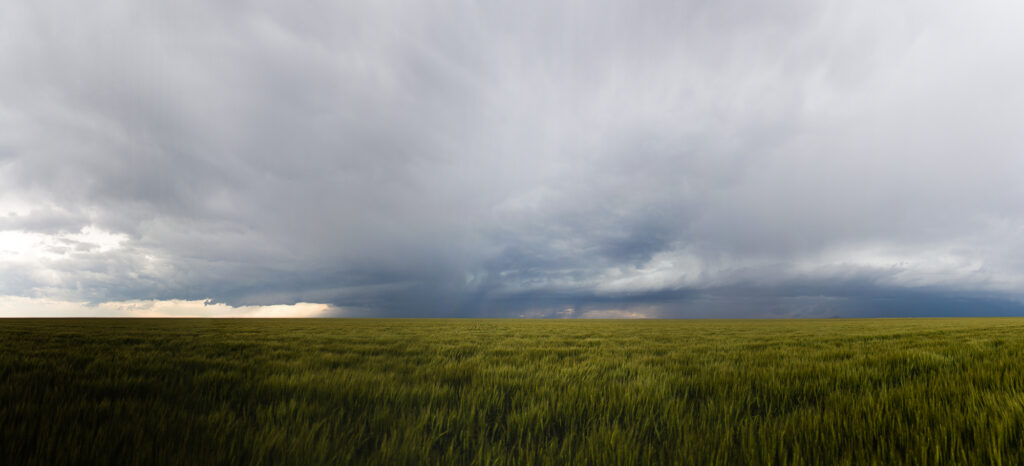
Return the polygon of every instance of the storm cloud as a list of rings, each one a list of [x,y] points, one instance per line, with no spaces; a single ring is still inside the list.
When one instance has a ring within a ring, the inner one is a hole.
[[[203,302],[221,309],[323,302],[333,316],[732,317],[1024,314],[1024,51],[1024,6],[1012,1],[823,2],[819,1],[524,2],[180,2],[15,0],[0,7],[0,296],[85,303],[101,310],[117,302]]]

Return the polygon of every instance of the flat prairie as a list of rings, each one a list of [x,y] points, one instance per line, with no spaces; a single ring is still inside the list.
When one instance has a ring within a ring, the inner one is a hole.
[[[615,321],[375,319],[259,320],[127,319],[0,319],[0,462],[13,465],[128,464],[308,465],[317,464],[1024,464],[1024,318],[976,318],[970,319],[688,320]]]

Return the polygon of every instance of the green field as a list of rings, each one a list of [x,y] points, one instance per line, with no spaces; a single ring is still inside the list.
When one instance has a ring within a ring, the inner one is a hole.
[[[333,320],[222,320],[0,319],[0,459],[5,464],[784,464],[1024,464],[1024,319],[773,320],[767,321]]]

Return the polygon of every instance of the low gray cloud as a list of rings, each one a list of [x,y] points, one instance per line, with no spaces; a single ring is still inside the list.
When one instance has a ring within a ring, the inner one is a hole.
[[[1023,174],[1024,62],[1018,58],[1024,8],[1008,1],[868,3],[695,1],[624,4],[318,2],[145,3],[122,1],[77,5],[47,1],[13,1],[0,13],[0,234],[8,243],[0,257],[0,294],[84,301],[204,300],[238,306],[328,302],[339,314],[413,316],[813,316],[900,315],[1013,313],[1024,289]]]

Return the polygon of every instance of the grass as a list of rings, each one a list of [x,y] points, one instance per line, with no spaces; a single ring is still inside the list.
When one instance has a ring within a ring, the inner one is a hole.
[[[6,464],[47,465],[80,464],[788,464],[1024,464],[1024,319],[963,319],[708,321],[329,320],[222,320],[0,319],[0,456]]]

